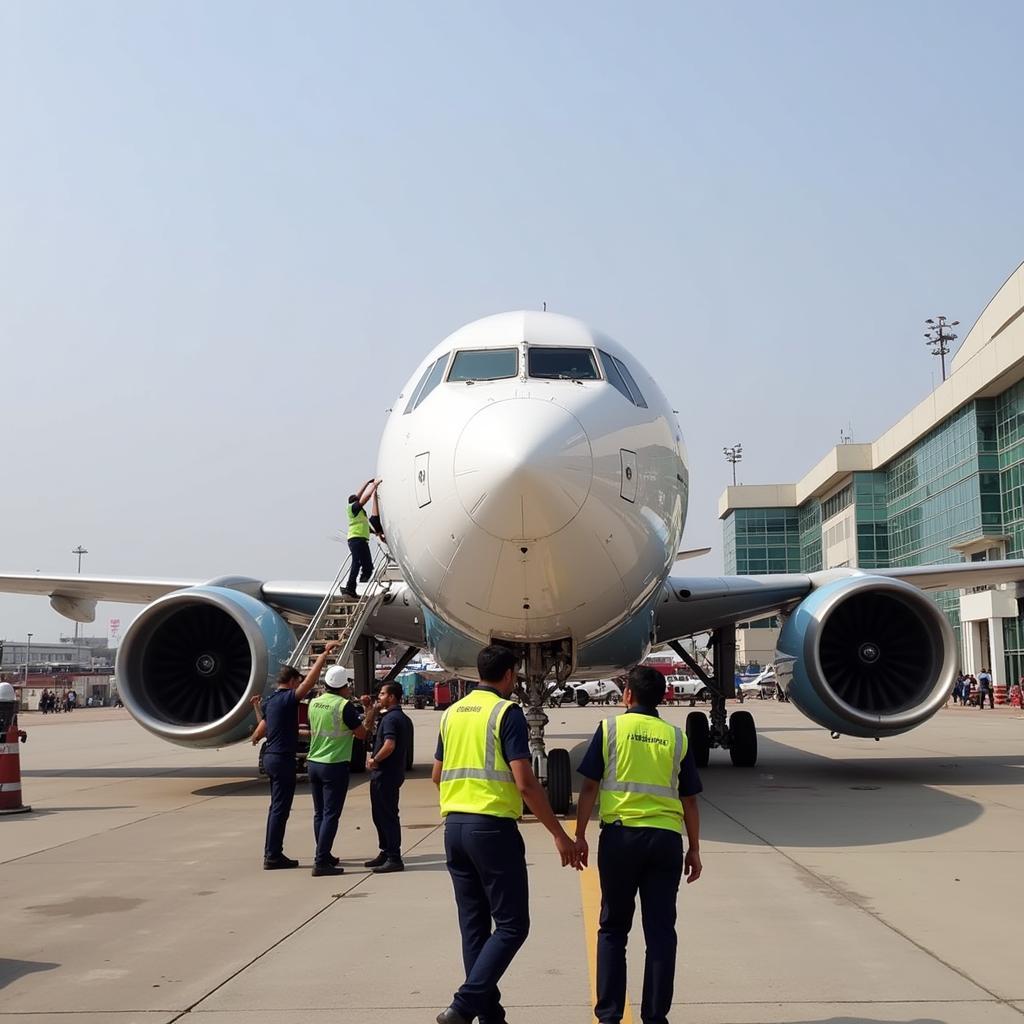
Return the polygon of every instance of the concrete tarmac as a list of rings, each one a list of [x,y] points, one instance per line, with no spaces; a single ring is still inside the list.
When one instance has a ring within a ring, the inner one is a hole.
[[[254,776],[255,751],[247,744],[217,751],[183,750],[150,737],[122,711],[80,709],[72,715],[21,717],[30,739],[22,751],[24,794],[34,812],[0,819],[0,1024],[320,1024],[429,1024],[462,978],[458,934],[430,765],[438,720],[434,711],[415,712],[418,767],[402,792],[406,873],[373,877],[360,864],[377,852],[364,776],[352,785],[335,849],[348,870],[343,878],[311,878],[311,804],[308,787],[300,782],[285,848],[304,868],[266,873],[260,868],[268,789]],[[680,893],[680,948],[674,1024],[1005,1024],[1024,1018],[1024,718],[1017,709],[945,709],[923,728],[885,743],[831,738],[788,705],[748,700],[760,728],[760,763],[754,770],[733,769],[719,751],[703,776],[703,878]],[[581,875],[559,867],[547,832],[532,821],[524,825],[530,862],[532,934],[502,984],[511,1024],[592,1021],[593,951],[599,896],[594,869]],[[604,709],[551,710],[551,745],[568,746],[577,762]],[[638,914],[630,955],[630,998],[638,1000],[642,975],[642,933]],[[685,708],[667,712],[681,724]],[[626,1019],[640,1024],[638,1005]]]

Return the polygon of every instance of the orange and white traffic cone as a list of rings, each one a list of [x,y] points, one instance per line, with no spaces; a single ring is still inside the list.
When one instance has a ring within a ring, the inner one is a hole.
[[[22,804],[22,790],[19,747],[19,732],[16,721],[12,721],[0,746],[0,815],[4,815],[28,812],[32,807]]]

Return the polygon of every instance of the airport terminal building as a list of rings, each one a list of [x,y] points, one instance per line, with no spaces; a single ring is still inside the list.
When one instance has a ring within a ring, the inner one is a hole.
[[[719,514],[724,523],[725,572],[743,574],[814,571],[845,566],[865,569],[1024,557],[1024,264],[1006,281],[976,321],[952,360],[950,377],[875,442],[837,445],[797,483],[729,486],[720,499]],[[1024,672],[1024,607],[1015,584],[1007,587],[941,592],[933,596],[949,618],[959,641],[964,672],[977,672],[989,666],[997,682],[1014,683]],[[777,630],[764,622],[740,632],[739,661],[771,662]]]

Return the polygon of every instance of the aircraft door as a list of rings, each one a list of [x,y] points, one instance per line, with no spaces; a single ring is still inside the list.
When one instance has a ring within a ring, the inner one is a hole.
[[[414,468],[414,478],[416,498],[418,507],[423,508],[431,502],[429,482],[429,451],[416,456]]]
[[[630,502],[635,502],[637,495],[637,456],[635,452],[620,448],[621,471],[620,484],[620,496]]]

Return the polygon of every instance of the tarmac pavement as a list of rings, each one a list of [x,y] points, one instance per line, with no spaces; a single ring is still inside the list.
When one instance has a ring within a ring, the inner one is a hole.
[[[312,816],[308,785],[299,785],[285,849],[304,863],[300,870],[265,872],[260,868],[268,789],[255,776],[255,753],[248,744],[217,751],[184,750],[151,737],[120,710],[80,709],[70,716],[22,715],[30,740],[22,750],[24,795],[33,813],[0,819],[0,1024],[297,1024],[303,1022],[429,1024],[462,978],[458,934],[434,786],[428,781],[438,713],[415,711],[418,767],[401,794],[407,872],[373,877],[360,864],[377,852],[364,777],[356,777],[335,848],[347,868],[344,877],[311,878]],[[1024,1018],[1024,785],[1024,719],[1018,709],[946,709],[920,730],[879,744],[845,738],[835,741],[789,706],[753,700],[762,745],[757,769],[733,769],[719,751],[702,777],[703,877],[680,893],[680,950],[673,1021],[677,1024],[1007,1024]],[[523,827],[530,862],[532,933],[502,985],[511,1024],[590,1021],[598,890],[593,870],[582,875],[560,868],[547,832],[530,820]],[[604,709],[553,709],[549,737],[579,758]],[[637,999],[642,975],[642,933],[638,914],[630,955],[630,996]],[[680,724],[688,708],[667,711]]]

